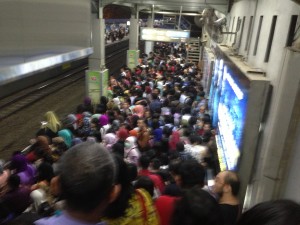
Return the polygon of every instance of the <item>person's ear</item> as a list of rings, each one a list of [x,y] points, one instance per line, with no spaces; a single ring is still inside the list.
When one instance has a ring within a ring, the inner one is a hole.
[[[181,176],[176,174],[174,177],[175,182],[177,186],[181,187],[182,181]]]
[[[54,196],[59,196],[61,193],[61,188],[60,177],[58,176],[56,176],[52,178],[50,184],[50,193]]]
[[[114,185],[110,194],[109,199],[109,203],[111,203],[115,201],[118,197],[121,191],[121,185],[119,184],[115,185]]]
[[[226,193],[230,193],[231,191],[231,186],[228,184],[224,184],[223,188],[223,192]]]

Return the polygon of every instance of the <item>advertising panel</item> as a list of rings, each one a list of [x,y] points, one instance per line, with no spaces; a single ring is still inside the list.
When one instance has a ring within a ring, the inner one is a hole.
[[[100,71],[86,71],[86,90],[87,96],[89,96],[91,98],[92,102],[92,104],[98,104],[100,100],[101,90],[101,75]]]
[[[127,50],[127,65],[130,69],[134,69],[138,64],[139,54],[139,50]]]
[[[215,65],[215,70],[213,79],[211,85],[209,105],[211,109],[211,113],[213,125],[218,130],[218,134],[216,138],[218,149],[218,153],[221,170],[237,170],[238,161],[240,157],[243,141],[243,137],[247,111],[248,96],[249,86],[244,84],[248,84],[246,76],[242,77],[242,72],[237,76],[238,70],[233,70],[230,64],[222,59],[217,59]]]
[[[187,41],[190,37],[190,31],[188,30],[171,30],[167,29],[149,28],[141,28],[140,37],[141,35],[141,40],[152,41],[171,42],[187,42]]]

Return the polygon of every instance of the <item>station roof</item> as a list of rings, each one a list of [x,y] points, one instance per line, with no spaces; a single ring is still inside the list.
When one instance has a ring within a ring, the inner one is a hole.
[[[154,12],[157,13],[162,12],[178,14],[182,8],[182,13],[189,13],[198,14],[202,12],[206,8],[213,8],[225,14],[227,14],[229,8],[233,1],[234,0],[146,0],[148,1],[142,0],[94,0],[104,6],[108,4],[113,4],[127,6],[134,9],[139,9],[137,10],[151,13],[152,8],[154,8]]]

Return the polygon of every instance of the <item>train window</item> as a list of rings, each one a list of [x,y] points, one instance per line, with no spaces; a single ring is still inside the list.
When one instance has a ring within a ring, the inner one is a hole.
[[[277,20],[277,16],[273,16],[271,27],[270,31],[269,36],[266,52],[264,62],[268,62],[269,60],[272,44],[275,30]]]
[[[291,18],[288,34],[287,38],[286,47],[292,46],[292,45],[295,40],[294,41],[295,36],[297,23],[298,17],[298,15],[292,15]]]
[[[232,21],[231,28],[231,32],[233,32],[234,25],[235,21],[235,16]],[[230,34],[230,42],[232,40],[232,36],[234,35]]]
[[[260,16],[260,18],[257,32],[255,44],[254,48],[253,55],[256,56],[257,52],[258,45],[260,36],[261,29],[263,20],[263,16]]]
[[[246,42],[245,45],[245,51],[247,51],[250,39],[251,32],[253,20],[253,16],[250,17],[249,25],[248,29]]]

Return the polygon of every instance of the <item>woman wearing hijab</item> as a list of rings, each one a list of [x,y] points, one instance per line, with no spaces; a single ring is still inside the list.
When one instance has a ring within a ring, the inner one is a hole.
[[[125,141],[126,139],[129,135],[129,134],[128,130],[124,128],[120,128],[116,133],[118,140],[113,146],[112,149],[114,154],[115,153],[119,155],[123,158],[124,154]]]
[[[78,129],[78,134],[82,137],[87,137],[89,135],[90,131],[90,117],[92,116],[91,113],[87,112],[83,112],[85,113],[82,113],[83,117],[81,126]]]
[[[73,135],[71,131],[67,129],[62,129],[64,130],[60,130],[58,133],[59,137],[62,137],[64,141],[64,142],[67,146],[69,149],[72,145],[72,143]]]
[[[29,152],[26,156],[26,159],[29,161],[27,162],[33,163],[39,159],[46,157],[51,161],[51,150],[49,145],[50,143],[48,136],[37,136],[35,140],[35,142],[30,148]]]
[[[139,152],[135,137],[129,136],[125,141],[124,156],[124,160],[128,163],[132,163],[136,165],[138,164],[138,160],[140,156],[140,152]]]
[[[101,137],[103,140],[104,135],[106,134],[108,129],[109,129],[111,125],[109,123],[109,118],[106,114],[102,114],[104,115],[100,116],[99,120],[100,130]]]
[[[92,115],[94,112],[94,108],[92,104],[92,101],[90,97],[85,97],[84,100],[83,104],[84,110],[85,111],[90,112]]]
[[[10,168],[11,170],[15,170],[15,174],[19,176],[20,178],[20,184],[25,185],[23,186],[33,185],[35,181],[36,170],[35,169],[32,165],[28,164],[26,159],[25,156],[19,153],[17,154],[16,154],[12,157],[11,162]]]
[[[117,142],[117,138],[116,134],[112,133],[107,133],[109,134],[105,134],[103,138],[103,142],[102,142],[104,146],[105,146],[107,150],[112,151],[112,146]]]
[[[57,134],[57,133],[61,127],[61,124],[59,120],[53,111],[49,111],[45,113],[45,121],[42,122],[42,124],[41,129],[37,132],[36,136],[44,135],[48,136],[52,141],[52,138],[59,136]]]
[[[134,112],[139,118],[143,118],[144,117],[144,113],[145,111],[144,106],[140,105],[136,105],[133,110]]]

